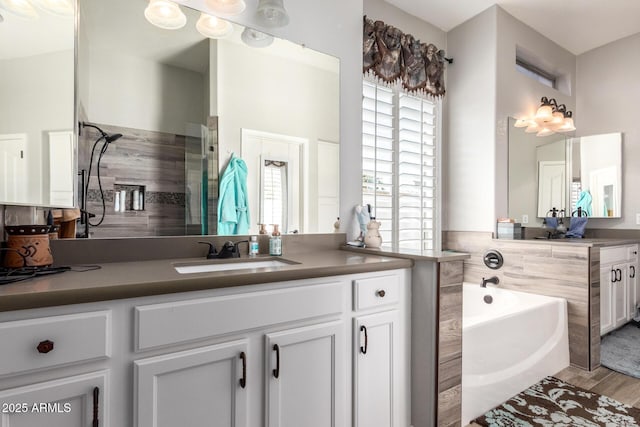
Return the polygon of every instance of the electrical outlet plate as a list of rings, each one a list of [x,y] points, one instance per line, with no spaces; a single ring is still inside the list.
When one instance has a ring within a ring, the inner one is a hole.
[[[522,215],[522,224],[528,224],[529,220],[528,215]]]
[[[640,225],[640,213],[636,213],[636,225]]]

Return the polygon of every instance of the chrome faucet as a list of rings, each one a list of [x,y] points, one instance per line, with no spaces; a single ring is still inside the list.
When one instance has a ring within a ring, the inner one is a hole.
[[[494,276],[487,279],[483,278],[480,286],[483,288],[486,288],[487,283],[491,283],[495,285],[497,285],[499,282],[499,278],[496,276]]]

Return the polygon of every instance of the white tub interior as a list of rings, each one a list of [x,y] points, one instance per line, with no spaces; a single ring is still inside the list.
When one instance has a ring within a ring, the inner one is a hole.
[[[463,292],[463,334],[462,407],[463,425],[503,402],[546,376],[555,374],[569,365],[568,330],[566,300],[527,293],[506,290],[494,287],[482,288],[477,284],[464,283]],[[490,295],[493,301],[488,305],[484,300],[485,295]]]

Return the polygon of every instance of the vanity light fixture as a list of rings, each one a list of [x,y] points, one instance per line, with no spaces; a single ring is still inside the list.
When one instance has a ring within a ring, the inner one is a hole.
[[[9,12],[19,17],[27,19],[37,19],[38,15],[35,9],[29,1],[25,0],[0,0],[0,7]]]
[[[263,48],[268,46],[272,44],[274,40],[274,37],[268,34],[267,34],[248,27],[243,30],[241,37],[242,41],[247,45],[251,47],[259,48]]]
[[[573,120],[571,111],[568,111],[565,104],[558,105],[554,98],[550,99],[546,97],[542,97],[541,104],[533,118],[529,119],[518,119],[514,125],[516,128],[526,128],[525,133],[536,133],[536,135],[541,137],[550,135],[559,132],[568,132],[576,130]]]
[[[246,9],[246,5],[244,0],[206,0],[205,3],[208,8],[215,13],[230,15],[237,15],[241,13]]]
[[[257,15],[260,22],[266,27],[274,28],[286,26],[289,22],[289,15],[284,7],[283,0],[259,0],[257,11]]]
[[[185,15],[177,4],[168,0],[150,0],[149,4],[144,11],[145,18],[152,24],[160,28],[172,30],[183,28],[187,21],[187,19]]]
[[[204,36],[209,38],[216,39],[225,38],[233,32],[233,26],[229,21],[210,15],[202,13],[196,25],[198,32]]]

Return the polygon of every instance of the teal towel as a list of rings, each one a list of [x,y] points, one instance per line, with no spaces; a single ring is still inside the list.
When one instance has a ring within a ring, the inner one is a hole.
[[[246,235],[249,231],[250,218],[249,205],[248,207],[247,178],[248,170],[245,162],[233,154],[220,180],[219,189],[218,212],[218,235]]]
[[[582,191],[580,194],[578,201],[576,203],[576,211],[578,207],[579,208],[583,208],[581,209],[586,212],[587,216],[590,217],[592,216],[592,196],[591,196],[589,191],[588,190],[586,191]]]

